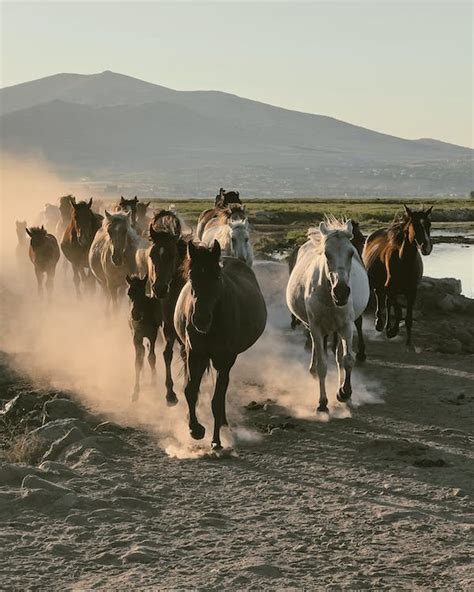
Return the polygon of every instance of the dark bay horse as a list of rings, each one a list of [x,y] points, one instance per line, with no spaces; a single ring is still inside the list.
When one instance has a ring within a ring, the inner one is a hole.
[[[215,207],[219,207],[223,208],[227,207],[230,203],[237,203],[242,204],[238,191],[230,190],[232,191],[226,191],[221,187],[218,194],[215,199]]]
[[[37,280],[38,292],[41,296],[43,292],[43,278],[46,273],[46,288],[50,296],[54,286],[54,279],[56,266],[60,256],[60,250],[56,238],[51,234],[47,233],[45,227],[39,227],[25,228],[26,232],[31,239],[30,243],[29,254],[30,259],[34,266],[35,273]]]
[[[252,346],[265,330],[267,314],[264,298],[252,269],[238,259],[224,258],[221,265],[221,250],[217,240],[211,249],[189,243],[186,265],[188,280],[181,292],[176,305],[174,320],[177,333],[182,342],[186,344],[187,368],[188,373],[185,394],[189,409],[189,425],[191,436],[195,439],[203,439],[206,430],[198,421],[196,414],[197,397],[203,375],[211,362],[217,372],[215,389],[212,401],[212,410],[214,418],[214,429],[212,443],[213,449],[221,449],[220,430],[222,425],[227,425],[225,401],[230,371],[238,355]]]
[[[363,323],[363,316],[359,316],[355,321],[358,339],[358,350],[355,358],[359,361],[366,361],[366,350],[362,327]],[[359,223],[351,219],[352,227],[352,232],[353,236],[351,240],[352,245],[355,247],[361,259],[365,242],[365,235],[361,232]],[[301,245],[296,245],[290,254],[288,260],[289,272],[291,273],[296,263]],[[294,329],[301,323],[292,313],[291,316],[291,328]],[[307,337],[305,345],[306,349],[311,349],[311,338],[307,330]],[[337,346],[337,334],[333,338],[332,348],[335,353]]]
[[[175,405],[178,401],[175,393],[171,367],[174,343],[178,339],[174,324],[174,313],[177,300],[185,281],[182,268],[187,252],[187,240],[181,236],[175,234],[172,230],[175,226],[174,222],[167,229],[157,231],[150,224],[150,237],[152,245],[148,252],[148,273],[153,295],[158,300],[161,310],[163,333],[165,344],[163,355],[166,371],[166,398],[168,405]],[[184,363],[186,360],[184,342],[180,342],[181,356]]]
[[[363,259],[367,269],[371,288],[375,293],[377,303],[376,316],[376,331],[382,331],[384,327],[388,338],[394,338],[399,333],[399,324],[402,319],[402,311],[397,298],[403,294],[406,298],[406,313],[405,320],[407,335],[406,345],[411,347],[413,311],[418,286],[423,274],[423,265],[419,250],[424,255],[429,255],[433,249],[430,234],[431,223],[430,218],[432,207],[426,210],[414,211],[404,205],[405,212],[401,219],[394,221],[389,228],[377,230],[368,237],[363,253]],[[392,323],[392,307],[394,311],[394,319]],[[385,306],[388,311],[385,316]]]
[[[127,199],[121,196],[119,204],[115,207],[115,211],[131,212],[131,224],[134,229],[136,227],[137,215],[137,211],[138,197],[136,196],[132,199]]]
[[[81,282],[86,285],[92,282],[93,278],[90,272],[88,256],[90,247],[97,232],[101,226],[102,221],[102,217],[91,210],[93,198],[90,198],[89,202],[82,201],[78,203],[71,199],[72,211],[71,220],[63,234],[61,242],[61,249],[66,259],[70,261],[73,269],[73,279],[78,297],[81,297]]]
[[[217,223],[226,224],[230,221],[245,220],[247,217],[245,210],[245,206],[239,202],[237,203],[228,203],[225,207],[221,206],[205,210],[199,215],[196,231],[196,235],[199,240],[201,240],[208,224],[216,222]]]
[[[132,303],[132,307],[130,321],[130,325],[133,335],[133,340],[135,351],[135,382],[132,397],[133,401],[137,400],[140,392],[140,376],[143,366],[145,353],[144,340],[146,339],[149,345],[148,362],[150,366],[152,377],[152,384],[156,384],[156,363],[155,346],[159,329],[162,323],[161,307],[157,299],[147,296],[146,292],[148,281],[147,275],[142,279],[138,276],[131,276],[127,275],[126,280],[129,286],[128,295]]]

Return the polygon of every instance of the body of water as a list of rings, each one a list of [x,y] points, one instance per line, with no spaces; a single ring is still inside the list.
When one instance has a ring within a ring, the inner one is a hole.
[[[462,293],[469,298],[474,298],[474,245],[440,243],[433,246],[433,250],[430,256],[423,257],[424,275],[436,278],[450,277],[460,279],[462,283]]]

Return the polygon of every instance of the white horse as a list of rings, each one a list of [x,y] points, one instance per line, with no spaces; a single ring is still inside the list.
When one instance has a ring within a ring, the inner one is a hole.
[[[337,397],[338,401],[347,401],[351,397],[352,391],[350,379],[354,360],[352,346],[354,322],[365,310],[369,297],[369,284],[366,270],[356,249],[351,243],[352,235],[352,221],[340,222],[333,218],[320,223],[319,230],[311,229],[308,233],[309,239],[300,249],[297,260],[289,278],[286,295],[289,309],[309,329],[312,340],[312,358],[310,368],[311,375],[319,377],[320,393],[318,412],[328,412],[325,384],[327,369],[324,344],[324,337],[335,332],[339,335],[337,350],[337,359],[339,382]]]
[[[229,220],[223,224],[209,224],[205,229],[202,238],[202,243],[208,247],[213,247],[215,239],[218,241],[221,247],[222,254],[226,256],[231,256],[244,261],[247,265],[252,266],[253,262],[253,250],[250,241],[249,226],[248,219],[242,220]]]
[[[131,213],[119,212],[111,214],[106,209],[102,227],[97,231],[89,252],[89,264],[93,274],[105,290],[108,297],[116,308],[119,293],[123,291],[126,286],[126,276],[136,273],[136,266],[135,257],[137,249],[141,244],[140,238],[131,225]]]

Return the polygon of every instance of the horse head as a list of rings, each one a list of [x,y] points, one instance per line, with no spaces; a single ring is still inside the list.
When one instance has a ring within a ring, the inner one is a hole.
[[[214,309],[221,295],[222,289],[222,272],[220,261],[221,249],[219,243],[215,241],[213,247],[209,249],[203,246],[197,246],[191,242],[188,245],[188,260],[189,280],[191,285],[194,302],[193,311],[191,317],[191,324],[198,333],[204,334],[208,333],[212,325]]]
[[[349,299],[350,293],[350,275],[353,255],[356,251],[351,242],[353,235],[352,224],[350,220],[343,223],[333,220],[321,222],[319,228],[322,239],[322,247],[325,258],[325,273],[330,285],[331,298],[336,306],[340,307],[346,305]]]
[[[90,246],[97,229],[97,225],[95,217],[91,209],[93,200],[92,196],[89,201],[82,201],[76,203],[75,199],[71,199],[70,202],[72,206],[72,221],[79,245],[86,247]]]
[[[150,270],[150,278],[152,285],[153,294],[159,299],[165,298],[169,294],[170,285],[180,261],[179,242],[181,239],[173,233],[162,230],[155,230],[152,223],[149,228],[150,238],[153,244],[149,252]]]
[[[230,237],[231,255],[245,262],[250,266],[253,264],[253,252],[250,240],[248,219],[246,218],[243,220],[229,220],[228,224],[230,231]]]
[[[105,213],[106,217],[104,222],[106,230],[112,245],[112,263],[116,266],[121,266],[124,261],[125,252],[127,248],[130,231],[131,229],[130,220],[131,212],[111,214],[106,210]]]
[[[28,235],[31,239],[31,246],[34,251],[39,248],[43,245],[47,236],[47,231],[44,226],[38,227],[34,227],[28,228],[25,223],[25,230]]]
[[[432,250],[432,244],[430,235],[431,223],[430,217],[433,207],[433,205],[426,210],[424,209],[420,211],[412,211],[408,206],[404,205],[406,223],[406,227],[408,234],[409,241],[416,244],[420,248],[422,255],[429,255]]]

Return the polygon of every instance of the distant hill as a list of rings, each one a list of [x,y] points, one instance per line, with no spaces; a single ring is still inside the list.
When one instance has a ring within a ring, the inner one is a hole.
[[[69,175],[112,182],[123,181],[151,185],[153,189],[171,195],[212,195],[219,185],[236,186],[246,195],[300,196],[305,195],[444,195],[448,193],[467,194],[472,188],[472,150],[430,139],[407,140],[369,130],[325,116],[296,112],[216,91],[178,91],[107,71],[92,75],[61,74],[6,88],[0,90],[0,123],[3,149],[20,155],[31,154],[45,158]]]

